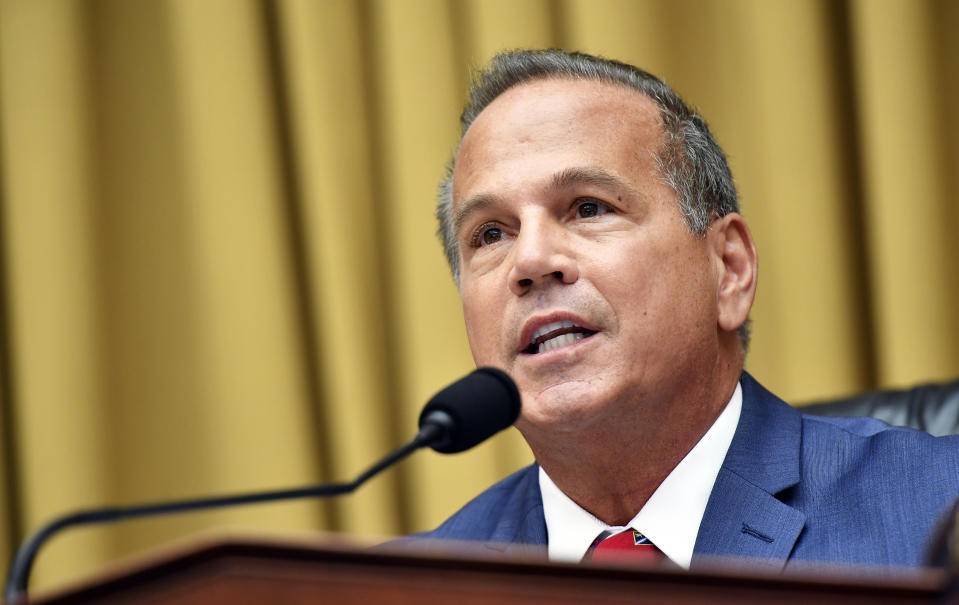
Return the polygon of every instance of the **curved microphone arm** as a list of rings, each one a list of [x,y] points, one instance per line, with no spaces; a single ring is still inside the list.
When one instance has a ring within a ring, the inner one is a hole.
[[[43,526],[21,545],[12,561],[4,592],[4,599],[10,605],[25,596],[32,566],[40,548],[48,539],[61,530],[72,526],[115,521],[162,514],[195,511],[213,508],[283,500],[305,497],[325,497],[350,493],[376,474],[422,447],[429,446],[442,453],[454,453],[466,450],[513,424],[519,415],[521,407],[520,394],[514,382],[505,372],[494,368],[479,368],[440,391],[425,406],[419,421],[420,431],[413,440],[394,451],[349,483],[327,484],[261,493],[216,497],[124,507],[112,507],[78,512],[61,517]]]
[[[417,450],[444,438],[445,427],[433,423],[423,425],[415,438],[407,444],[394,451],[349,483],[326,484],[261,493],[202,498],[183,501],[97,509],[77,512],[60,517],[48,523],[32,534],[19,548],[11,564],[4,592],[4,601],[10,605],[26,594],[31,569],[41,546],[57,532],[68,527],[89,524],[110,522],[154,515],[202,510],[211,508],[277,501],[305,497],[325,497],[350,493],[378,473]]]

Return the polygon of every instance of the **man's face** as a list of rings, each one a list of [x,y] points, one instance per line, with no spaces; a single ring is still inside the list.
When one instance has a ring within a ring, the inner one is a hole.
[[[470,346],[477,365],[501,367],[515,379],[523,396],[523,412],[518,426],[524,434],[582,429],[595,422],[645,418],[653,421],[679,399],[695,397],[688,392],[717,364],[717,293],[721,263],[709,250],[708,239],[691,235],[680,212],[675,191],[666,184],[655,158],[665,138],[657,106],[643,95],[620,86],[590,81],[542,80],[513,87],[484,109],[463,138],[454,169],[454,224],[461,260],[460,288]]]

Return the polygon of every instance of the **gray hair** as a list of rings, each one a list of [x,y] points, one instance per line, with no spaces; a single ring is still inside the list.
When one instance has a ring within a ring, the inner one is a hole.
[[[739,212],[737,193],[725,154],[713,137],[704,119],[688,106],[666,83],[645,71],[621,62],[582,53],[552,49],[507,51],[496,55],[484,70],[474,72],[468,100],[461,116],[461,139],[479,114],[495,99],[507,90],[521,83],[543,79],[593,80],[628,86],[653,100],[660,109],[667,141],[656,157],[665,180],[676,192],[681,210],[691,232],[698,236],[704,235],[711,221],[732,212]],[[460,262],[453,225],[452,193],[455,153],[439,186],[436,213],[439,223],[438,232],[455,280],[459,284]],[[739,329],[739,336],[745,351],[749,338],[748,319]]]

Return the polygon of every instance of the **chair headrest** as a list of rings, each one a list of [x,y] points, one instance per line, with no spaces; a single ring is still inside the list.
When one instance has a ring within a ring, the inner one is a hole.
[[[880,390],[853,397],[831,401],[823,401],[797,407],[804,413],[825,416],[864,416],[876,418],[895,426],[904,426],[917,429],[939,436],[959,433],[959,380],[945,384],[927,384],[904,390]]]

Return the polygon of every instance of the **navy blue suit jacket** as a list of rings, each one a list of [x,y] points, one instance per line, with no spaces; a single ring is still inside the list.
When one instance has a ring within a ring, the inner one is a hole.
[[[959,437],[938,437],[864,418],[829,418],[804,415],[772,395],[746,373],[742,373],[743,403],[741,418],[729,450],[713,488],[695,544],[692,566],[710,557],[751,557],[751,563],[780,570],[789,562],[802,561],[873,565],[913,566],[921,564],[930,535],[944,511],[959,494]],[[419,537],[479,541],[488,547],[506,551],[547,544],[547,535],[536,464],[506,478],[478,496],[438,528]]]

